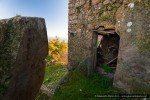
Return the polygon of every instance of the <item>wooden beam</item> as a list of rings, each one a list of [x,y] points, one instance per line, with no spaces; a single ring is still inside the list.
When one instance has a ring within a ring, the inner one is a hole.
[[[119,57],[117,57],[113,59],[107,63],[106,62],[107,66],[109,64],[118,58]]]
[[[111,34],[115,34],[115,30],[105,30],[107,31],[103,30],[104,31],[98,30],[93,30],[91,31],[96,32],[101,35]]]

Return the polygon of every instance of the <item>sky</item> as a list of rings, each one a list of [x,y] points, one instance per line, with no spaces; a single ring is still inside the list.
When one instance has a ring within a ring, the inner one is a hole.
[[[13,17],[17,15],[26,16],[37,17],[41,17],[45,18],[47,30],[48,37],[55,37],[57,36],[66,39],[68,38],[68,0],[0,0],[0,19],[3,19]]]

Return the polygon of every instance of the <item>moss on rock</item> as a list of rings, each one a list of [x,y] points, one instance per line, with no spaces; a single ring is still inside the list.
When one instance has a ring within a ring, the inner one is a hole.
[[[149,46],[150,42],[150,35],[142,34],[138,34],[140,35],[137,35],[136,43],[138,48],[140,52],[150,52],[150,44]]]

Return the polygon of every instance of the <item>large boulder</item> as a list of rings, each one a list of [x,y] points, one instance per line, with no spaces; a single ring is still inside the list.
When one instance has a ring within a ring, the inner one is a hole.
[[[40,88],[44,77],[45,61],[46,60],[44,60],[48,53],[48,44],[47,33],[45,24],[45,20],[43,18],[31,17],[27,17],[15,16],[17,17],[12,17],[14,18],[0,20],[0,100],[2,99],[7,100],[34,100],[34,99]]]

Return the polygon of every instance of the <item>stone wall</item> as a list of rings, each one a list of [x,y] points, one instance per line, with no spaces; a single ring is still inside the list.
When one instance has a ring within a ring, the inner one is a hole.
[[[150,2],[147,0],[142,1],[140,2],[135,0],[135,2],[124,2],[124,3],[118,10],[116,14],[116,30],[119,34],[120,33],[121,40],[120,41],[120,48],[119,52],[118,63],[114,81],[114,85],[120,88],[124,89],[130,93],[150,93],[150,44],[150,17]]]
[[[89,57],[91,57],[95,56],[93,48],[95,48],[93,44],[93,42],[96,42],[93,39],[93,37],[95,37],[92,30],[95,29],[96,29],[100,26],[104,26],[105,29],[115,29],[115,21],[116,23],[115,16],[116,12],[118,8],[122,5],[123,1],[124,0],[69,0],[69,35],[69,67],[70,69],[74,68],[83,60]],[[91,58],[91,62],[93,62],[92,60]]]
[[[150,4],[149,0],[69,0],[69,33],[68,31],[69,39],[69,69],[73,69],[77,67],[80,62],[87,61],[84,59],[90,58],[91,66],[90,70],[92,70],[94,66],[95,61],[95,57],[96,48],[94,44],[96,40],[96,33],[91,30],[96,29],[100,27],[104,27],[104,29],[114,29],[120,37],[120,42],[118,60],[117,69],[115,75],[114,82],[114,86],[122,89],[130,93],[138,93],[141,91],[144,93],[149,93],[150,83],[150,77],[148,77],[150,74],[150,46],[147,44],[150,44],[149,38],[150,36],[150,20],[149,22],[150,16]]]
[[[45,64],[44,60],[48,53],[48,44],[46,28],[44,19],[42,18],[31,17],[27,17],[15,16],[17,17],[12,17],[14,18],[0,20],[0,89],[1,87],[0,94],[0,99],[9,100],[33,100],[36,95],[38,92],[42,83],[44,76],[44,72]]]

